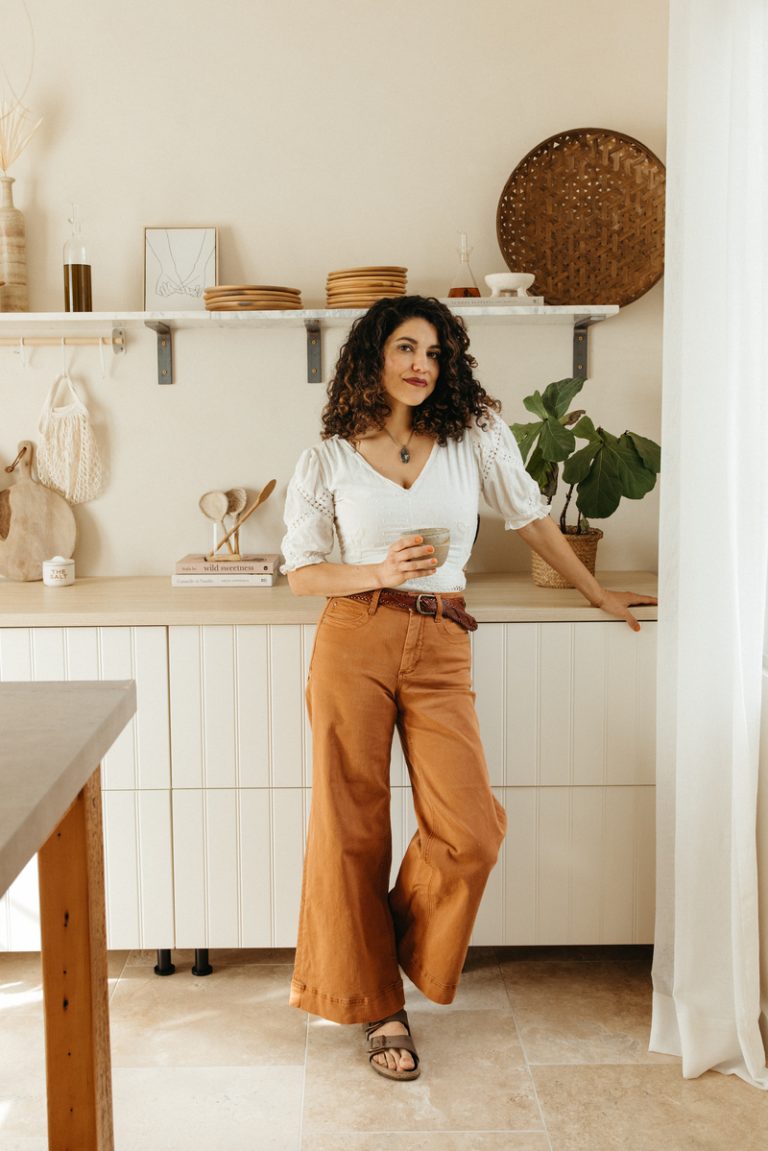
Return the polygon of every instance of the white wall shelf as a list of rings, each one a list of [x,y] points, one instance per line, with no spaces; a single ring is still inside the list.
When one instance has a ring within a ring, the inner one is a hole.
[[[263,328],[300,328],[307,332],[308,382],[321,382],[322,328],[348,328],[356,318],[364,314],[364,309],[334,309],[320,308],[283,311],[211,312],[207,311],[151,312],[0,313],[0,347],[51,345],[110,344],[115,352],[124,352],[129,338],[140,328],[150,328],[156,332],[158,344],[158,383],[173,383],[173,331],[212,328],[245,330]],[[488,324],[569,325],[573,330],[573,376],[587,377],[588,370],[588,327],[619,313],[618,305],[519,306],[501,303],[485,298],[474,303],[445,301],[453,313],[473,323]]]

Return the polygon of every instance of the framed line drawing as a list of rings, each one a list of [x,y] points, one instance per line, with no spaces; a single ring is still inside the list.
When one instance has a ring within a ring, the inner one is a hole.
[[[218,277],[218,236],[216,227],[146,227],[145,235],[144,311],[159,311],[204,310],[204,291],[206,287],[216,285]]]

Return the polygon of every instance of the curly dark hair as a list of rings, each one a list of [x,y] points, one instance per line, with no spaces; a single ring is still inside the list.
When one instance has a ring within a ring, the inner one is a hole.
[[[463,321],[435,298],[416,295],[381,299],[353,323],[347,340],[341,349],[334,373],[328,385],[328,401],[322,413],[323,439],[336,435],[348,440],[357,438],[370,429],[382,427],[391,409],[381,382],[385,345],[392,332],[408,319],[419,317],[436,327],[440,349],[440,369],[436,388],[426,400],[412,411],[412,425],[415,431],[435,436],[442,446],[450,438],[460,440],[473,417],[482,422],[490,408],[497,412],[502,405],[487,393],[472,374],[477,362],[469,352],[469,338]]]

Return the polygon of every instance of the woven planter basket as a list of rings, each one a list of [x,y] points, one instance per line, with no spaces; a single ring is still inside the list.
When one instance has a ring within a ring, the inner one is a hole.
[[[591,529],[587,533],[580,534],[569,532],[564,533],[564,537],[576,555],[594,576],[597,548],[598,544],[603,535],[601,529]],[[563,589],[574,587],[568,582],[544,560],[534,552],[531,552],[531,567],[533,583],[537,586]]]

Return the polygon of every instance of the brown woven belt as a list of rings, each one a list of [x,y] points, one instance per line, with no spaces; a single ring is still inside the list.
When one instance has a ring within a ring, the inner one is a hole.
[[[378,604],[410,611],[422,615],[433,617],[438,615],[438,597],[433,593],[405,593],[390,589],[384,589],[379,592],[367,591],[350,594],[344,597],[361,602],[370,603],[374,596],[378,595]],[[441,598],[442,616],[457,623],[468,632],[476,630],[478,626],[476,619],[466,611],[463,597]]]

